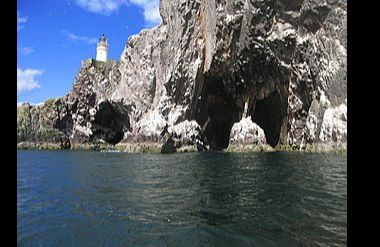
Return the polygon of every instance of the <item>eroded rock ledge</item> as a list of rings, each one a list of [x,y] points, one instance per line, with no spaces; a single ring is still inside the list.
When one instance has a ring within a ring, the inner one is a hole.
[[[154,143],[172,152],[188,145],[193,150],[224,150],[230,145],[255,145],[267,144],[272,147],[287,146],[298,150],[315,145],[333,145],[346,142],[347,134],[346,11],[346,1],[332,0],[253,0],[249,1],[195,0],[160,0],[160,11],[163,21],[158,27],[142,31],[129,39],[119,61],[98,62],[91,59],[83,62],[71,92],[62,98],[49,100],[40,106],[22,105],[17,108],[17,125],[18,143],[55,143],[61,148],[70,148],[80,145],[122,145],[144,143]]]

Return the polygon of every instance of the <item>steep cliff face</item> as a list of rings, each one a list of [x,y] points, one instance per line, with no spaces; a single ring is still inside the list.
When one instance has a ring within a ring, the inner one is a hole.
[[[124,132],[130,130],[130,123],[128,114],[132,106],[123,104],[122,102],[112,100],[111,97],[120,81],[119,62],[114,61],[98,62],[90,59],[83,62],[71,92],[62,98],[48,100],[44,104],[36,106],[25,104],[17,108],[18,134],[18,142],[26,141],[31,142],[65,143],[61,146],[68,149],[73,145],[78,144],[106,142],[106,143],[115,144],[123,140]],[[50,133],[48,139],[35,138],[45,132]]]
[[[64,100],[67,105],[69,118],[72,122],[72,126],[67,127],[63,125],[62,131],[68,130],[69,136],[73,143],[82,143],[104,141],[111,144],[115,144],[122,140],[125,131],[129,130],[130,126],[128,113],[132,106],[125,104],[121,101],[112,100],[112,95],[118,87],[121,82],[121,74],[119,70],[119,62],[114,61],[98,62],[91,59],[83,62],[81,69],[76,77],[76,81],[71,92],[66,96]]]
[[[52,99],[45,102],[43,105],[35,106],[25,103],[17,107],[17,142],[52,143],[58,143],[62,148],[66,148],[70,147],[69,139],[66,134],[58,130],[60,123],[65,121],[65,117],[62,116],[66,113],[65,105],[62,99]]]
[[[161,106],[171,106],[165,111],[148,111],[147,116],[156,115],[145,120],[141,130],[154,123],[153,119],[160,119],[160,125],[154,127],[158,130],[163,130],[165,122],[171,125],[186,119],[195,119],[201,127],[205,142],[213,149],[227,148],[230,140],[230,132],[233,124],[241,120],[245,104],[248,104],[248,116],[264,130],[267,142],[274,147],[279,143],[299,146],[308,143],[338,141],[343,143],[346,139],[346,1],[296,1],[211,1],[162,1],[160,7],[163,24],[151,32],[162,34],[159,44],[154,51],[162,59],[148,59],[154,62],[154,70],[160,71],[157,81],[148,79],[149,84],[157,83],[157,91],[154,95],[165,96],[162,101],[157,100]],[[134,47],[127,47],[123,54],[129,54]],[[138,41],[151,43],[144,35]],[[146,61],[138,60],[138,64]]]
[[[191,143],[215,150],[225,149],[231,141],[250,144],[254,140],[267,143],[274,147],[280,143],[297,146],[314,143],[345,142],[347,134],[346,93],[347,76],[346,69],[346,1],[332,0],[246,0],[225,1],[219,0],[161,0],[160,11],[163,21],[160,26],[142,32],[130,38],[118,62],[99,63],[91,60],[84,63],[78,75],[72,91],[62,99],[65,111],[64,118],[58,117],[57,124],[52,127],[74,142],[85,142],[104,141],[108,143],[152,141],[164,143],[175,130],[181,132],[174,143]],[[192,135],[187,135],[184,126],[188,126]],[[185,141],[177,140],[179,136],[187,136]]]
[[[345,142],[347,134],[347,53],[347,30],[346,1],[304,1],[301,10],[300,23],[306,30],[298,34],[297,41],[297,45],[294,54],[290,87],[288,115],[289,129],[287,137],[288,143],[292,145],[299,144],[321,142]]]

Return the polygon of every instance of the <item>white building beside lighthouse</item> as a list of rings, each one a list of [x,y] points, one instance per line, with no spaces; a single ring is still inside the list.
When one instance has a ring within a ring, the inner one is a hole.
[[[107,61],[108,49],[108,43],[107,39],[104,34],[103,34],[101,38],[100,38],[98,43],[97,44],[97,49],[96,60],[99,61],[105,62]]]

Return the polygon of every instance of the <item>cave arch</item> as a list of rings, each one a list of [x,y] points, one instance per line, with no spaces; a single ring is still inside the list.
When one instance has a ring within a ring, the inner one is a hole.
[[[284,118],[286,115],[287,101],[285,102],[278,91],[276,90],[263,99],[256,101],[251,112],[252,121],[258,124],[264,131],[266,138],[268,144],[273,147],[277,146],[278,142],[279,142]]]
[[[114,145],[121,141],[124,135],[124,131],[129,129],[130,126],[128,113],[128,109],[120,103],[116,102],[111,102],[107,100],[100,103],[97,111],[94,117],[94,121],[92,123],[92,129],[93,133],[92,138],[94,140],[101,139],[113,145]]]
[[[199,107],[197,113],[196,120],[201,124],[202,128],[201,133],[204,139],[206,145],[210,145],[210,150],[222,150],[228,147],[230,139],[230,134],[233,124],[238,121],[241,116],[241,109],[239,109],[233,96],[226,88],[221,78],[217,77],[210,77],[205,78],[207,82],[203,90],[200,102],[198,103]]]
[[[221,78],[208,76],[205,81],[207,82],[201,95],[196,118],[197,122],[201,124],[202,128],[201,132],[206,145],[210,145],[210,150],[223,150],[229,146],[230,138],[230,134],[233,124],[241,120],[243,115],[245,102],[248,100],[249,104],[247,111],[253,122],[259,125],[264,131],[266,138],[268,144],[273,147],[277,146],[280,140],[286,131],[287,98],[288,94],[286,89],[287,85],[277,85],[273,91],[266,96],[260,99],[256,98],[259,93],[249,96],[247,91],[238,92],[232,91],[227,87]],[[263,88],[259,91],[266,89]]]

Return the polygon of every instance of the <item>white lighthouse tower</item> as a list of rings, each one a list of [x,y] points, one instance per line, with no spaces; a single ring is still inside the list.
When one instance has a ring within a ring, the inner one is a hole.
[[[104,34],[103,34],[99,41],[97,45],[97,49],[96,60],[99,61],[105,62],[107,61],[108,49],[108,43],[107,39]]]

